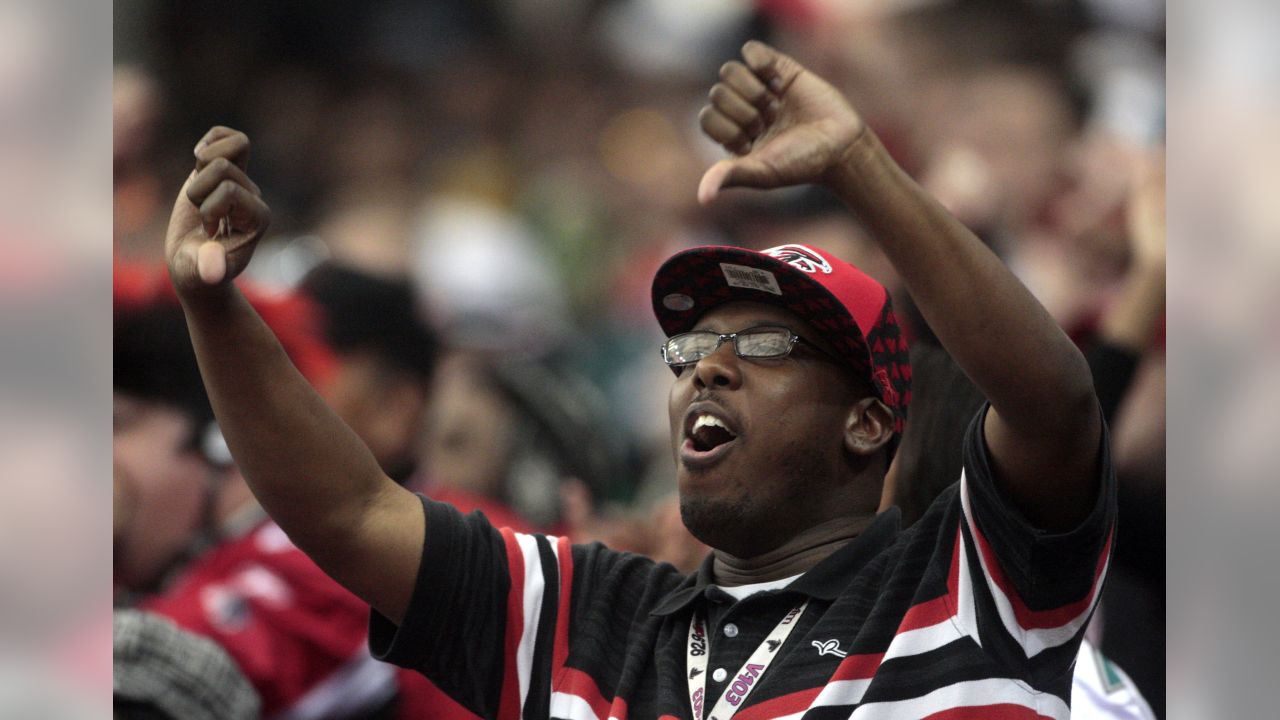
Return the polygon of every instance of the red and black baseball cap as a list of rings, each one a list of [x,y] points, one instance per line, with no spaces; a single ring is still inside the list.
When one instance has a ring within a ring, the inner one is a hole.
[[[702,315],[721,304],[734,301],[764,302],[788,309],[823,334],[856,375],[868,380],[895,416],[895,431],[900,434],[905,426],[910,395],[911,372],[906,339],[901,335],[888,292],[882,285],[851,264],[815,247],[790,243],[762,251],[723,246],[705,246],[682,251],[668,259],[656,273],[652,287],[653,309],[663,331],[669,336],[690,330]]]

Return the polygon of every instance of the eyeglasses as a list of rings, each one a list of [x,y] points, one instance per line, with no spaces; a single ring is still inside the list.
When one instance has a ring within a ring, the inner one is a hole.
[[[721,334],[710,331],[692,331],[675,335],[667,339],[660,349],[664,361],[670,366],[678,368],[693,364],[715,352],[724,341],[733,340],[735,354],[740,358],[755,359],[779,359],[789,355],[797,342],[803,341],[824,356],[836,362],[841,361],[785,327],[775,326],[756,326],[735,333]]]

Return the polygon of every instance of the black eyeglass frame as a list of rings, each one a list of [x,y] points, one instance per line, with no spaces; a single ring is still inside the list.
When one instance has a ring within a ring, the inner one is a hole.
[[[826,358],[838,364],[844,364],[843,360],[826,351],[815,343],[800,336],[789,328],[777,325],[758,325],[732,333],[717,333],[707,330],[698,330],[679,333],[668,338],[659,348],[663,360],[671,368],[683,368],[693,365],[717,351],[724,342],[732,340],[735,355],[740,358],[751,360],[759,359],[764,360],[781,359],[789,356],[798,342],[802,342]],[[738,336],[751,334],[762,330],[777,330],[786,332],[790,338],[783,352],[772,355],[742,355],[738,342]],[[672,362],[668,356],[668,348],[674,340],[691,335],[717,336],[717,342],[710,350],[697,359],[680,362]]]

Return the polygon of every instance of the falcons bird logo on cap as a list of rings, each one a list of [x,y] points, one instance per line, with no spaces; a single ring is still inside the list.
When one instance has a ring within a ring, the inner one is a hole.
[[[832,269],[828,262],[820,255],[806,247],[799,245],[789,244],[767,249],[763,253],[789,264],[804,272],[812,274],[819,270],[826,274],[830,274]]]

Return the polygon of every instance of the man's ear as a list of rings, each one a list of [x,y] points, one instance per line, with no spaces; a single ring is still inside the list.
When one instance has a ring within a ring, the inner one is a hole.
[[[864,456],[873,455],[887,444],[893,436],[893,413],[880,399],[868,396],[860,399],[849,410],[844,429],[844,445],[847,450],[857,455]]]

